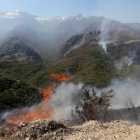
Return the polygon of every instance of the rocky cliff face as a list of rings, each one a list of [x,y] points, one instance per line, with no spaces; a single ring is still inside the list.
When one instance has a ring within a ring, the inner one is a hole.
[[[90,42],[98,40],[98,37],[99,31],[94,31],[90,32],[86,33],[88,34],[84,34],[76,35],[72,37],[68,40],[66,42],[63,46],[62,45],[59,51],[58,56],[59,58],[63,56],[65,56],[69,54],[75,50],[79,49],[84,45],[90,43]]]
[[[31,60],[42,61],[42,60],[38,54],[31,48],[29,47],[17,38],[15,37],[11,39],[4,44],[0,49],[0,60],[3,61],[12,61],[16,60],[20,61]]]

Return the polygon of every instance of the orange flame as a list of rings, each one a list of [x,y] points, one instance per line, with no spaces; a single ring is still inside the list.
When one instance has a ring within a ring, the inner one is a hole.
[[[43,91],[43,90],[40,89],[39,91],[40,92],[38,93],[43,95],[42,100],[42,101],[46,100],[44,101],[48,102],[50,97],[53,93],[53,91],[52,93],[53,87],[49,86],[51,87],[49,87]]]
[[[52,117],[51,108],[52,107],[46,107],[47,104],[50,98],[53,93],[52,91],[52,87],[49,87],[43,91],[41,91],[41,93],[44,92],[42,100],[43,100],[41,104],[37,106],[30,110],[23,112],[25,113],[20,113],[16,118],[12,118],[8,120],[6,121],[10,123],[18,124],[22,122],[26,122],[33,121],[38,119],[42,119],[46,118],[48,119]]]
[[[53,106],[50,107],[48,104],[49,101],[53,93],[52,89],[53,91],[54,86],[49,86],[48,88],[43,91],[44,90],[39,90],[39,94],[43,94],[42,101],[38,106],[36,106],[30,110],[23,112],[25,113],[20,113],[19,115],[14,118],[14,117],[8,120],[6,120],[6,122],[16,124],[18,124],[22,122],[26,122],[33,121],[39,119],[45,119],[45,118],[49,119],[53,117],[51,110]],[[65,76],[65,74],[61,73],[63,74],[57,75],[59,74],[50,74],[51,79],[55,80],[56,81],[66,81],[70,79],[70,78]]]
[[[48,76],[52,77],[50,78],[56,81],[61,81],[59,82],[66,81],[70,80],[70,77],[66,77],[64,73],[58,74],[53,74],[53,73]]]

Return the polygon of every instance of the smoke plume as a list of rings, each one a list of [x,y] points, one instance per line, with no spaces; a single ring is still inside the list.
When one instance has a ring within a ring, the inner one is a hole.
[[[96,88],[95,92],[96,91],[99,95],[102,91],[110,91],[108,90],[113,89],[114,91],[114,97],[111,101],[111,108],[115,109],[119,109],[125,106],[125,103],[127,99],[131,99],[132,101],[136,102],[137,107],[139,104],[140,106],[140,93],[139,95],[140,91],[140,82],[139,82],[135,80],[130,79],[132,78],[127,78],[123,80],[119,79],[112,79],[111,85],[107,87],[102,89],[103,90],[100,90]]]
[[[107,34],[110,22],[107,18],[103,18],[101,26],[101,38],[99,43],[104,47],[102,48],[106,51],[104,52],[107,52],[107,47],[106,49],[107,45],[106,47],[107,40],[106,42]]]
[[[68,83],[64,82],[62,83],[55,89],[55,93],[52,96],[49,102],[50,105],[54,105],[55,106],[52,110],[53,117],[55,120],[59,120],[66,119],[68,114],[71,110],[71,109],[75,107],[78,102],[81,97],[82,99],[82,96],[80,94],[83,92],[79,92],[82,90],[83,85],[84,84],[80,83],[77,85],[76,85],[72,83]]]

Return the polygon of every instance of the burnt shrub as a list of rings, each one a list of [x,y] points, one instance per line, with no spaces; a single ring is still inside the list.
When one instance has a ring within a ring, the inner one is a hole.
[[[110,99],[114,96],[111,93],[113,92],[112,88],[110,91],[106,92],[101,92],[100,96],[97,96],[96,91],[95,93],[94,88],[92,94],[90,94],[90,90],[85,90],[83,94],[84,94],[84,97],[74,109],[72,110],[71,111],[70,115],[72,119],[71,119],[74,124],[79,123],[77,124],[81,124],[87,121],[94,120],[98,120],[98,121],[102,120],[105,116],[104,116],[106,111],[110,105]]]

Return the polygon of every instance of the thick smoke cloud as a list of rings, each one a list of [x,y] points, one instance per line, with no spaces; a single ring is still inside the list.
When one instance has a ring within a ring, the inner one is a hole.
[[[56,106],[52,111],[55,120],[67,119],[67,116],[70,110],[74,108],[79,102],[82,98],[83,100],[83,94],[84,90],[83,88],[84,84],[80,83],[81,84],[76,85],[72,83],[66,83],[64,82],[58,86],[55,90],[55,95],[54,93],[50,101],[50,104],[52,104]],[[97,92],[97,95],[100,95],[102,91],[106,91],[106,92],[113,88],[114,92],[112,93],[114,96],[111,100],[111,107],[109,108],[116,109],[123,108],[125,107],[125,103],[130,97],[133,102],[136,102],[136,106],[140,105],[140,82],[131,79],[131,78],[127,78],[123,80],[119,79],[112,79],[111,84],[111,85],[107,87],[102,89],[102,90],[95,88],[95,92]],[[91,86],[87,86],[84,88],[92,90]]]
[[[74,109],[81,99],[83,99],[83,95],[84,89],[90,89],[92,92],[92,87],[90,86],[86,86],[85,88],[84,84],[80,83],[76,85],[72,83],[62,82],[64,83],[59,84],[54,90],[54,94],[52,95],[50,100],[46,106],[46,107],[51,106],[52,109],[53,119],[58,120],[64,120],[68,119],[68,115],[72,109]],[[106,91],[106,92],[113,88],[114,92],[114,96],[111,100],[111,107],[109,108],[118,109],[124,107],[125,101],[129,98],[131,98],[133,102],[137,101],[137,105],[139,105],[140,103],[140,82],[133,80],[129,78],[127,78],[123,80],[115,79],[112,80],[111,85],[101,90],[96,88],[94,88],[97,95],[100,95],[102,91]],[[12,114],[18,110],[13,110],[15,111],[6,112],[1,116],[1,120],[5,119]],[[21,110],[21,112],[23,112],[29,110],[33,110],[31,109],[37,106],[37,105],[35,105],[29,108],[27,107]],[[41,104],[41,103],[38,105],[38,106]]]
[[[55,89],[55,93],[53,94],[49,103],[49,104],[54,106],[54,108],[52,108],[52,111],[54,119],[57,120],[66,119],[68,115],[72,108],[74,108],[79,101],[80,98],[82,98],[82,94],[81,93],[83,92],[79,92],[82,90],[83,85],[84,84],[80,83],[77,85],[76,85],[72,83],[68,83],[64,82],[62,83]]]
[[[67,119],[67,116],[70,111],[78,104],[81,99],[83,99],[83,94],[84,90],[85,89],[89,89],[92,91],[92,88],[94,87],[88,86],[87,86],[83,88],[84,84],[80,83],[81,84],[76,85],[72,83],[66,83],[64,82],[58,86],[55,90],[55,92],[52,97],[50,101],[50,103],[56,106],[57,107],[54,107],[52,111],[55,120]],[[100,95],[102,91],[106,91],[107,92],[111,89],[115,90],[114,91],[112,94],[115,96],[111,99],[111,107],[109,108],[116,109],[124,108],[127,100],[130,99],[135,103],[136,101],[136,106],[140,105],[140,82],[130,79],[132,78],[127,78],[123,80],[119,79],[113,79],[112,78],[111,85],[101,90],[96,88],[94,88],[97,95]],[[90,93],[92,94],[92,92]]]
[[[140,82],[139,82],[135,80],[130,79],[132,78],[127,78],[123,80],[115,79],[113,79],[110,86],[108,86],[108,87],[101,90],[97,89],[95,91],[99,94],[103,91],[110,91],[108,90],[113,89],[114,91],[114,97],[111,101],[111,108],[118,109],[124,107],[125,107],[125,102],[129,99],[131,99],[134,103],[135,101],[137,106],[140,105]]]

